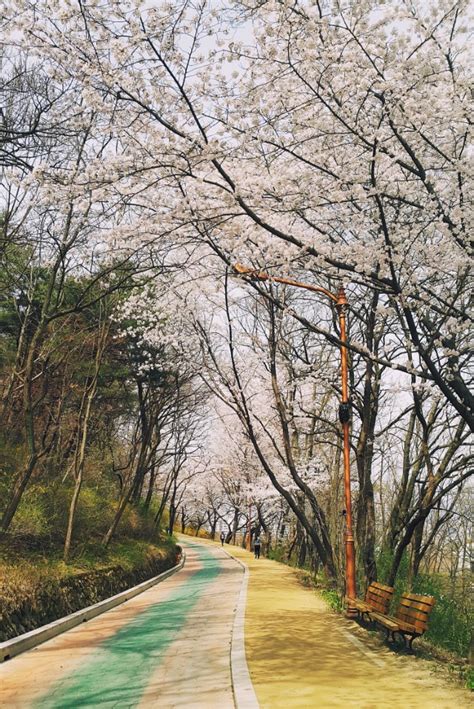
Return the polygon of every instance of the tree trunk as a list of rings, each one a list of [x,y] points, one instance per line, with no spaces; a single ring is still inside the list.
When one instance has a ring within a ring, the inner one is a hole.
[[[363,566],[366,586],[377,579],[377,572],[375,554],[375,513],[374,492],[372,478],[372,466],[374,454],[374,441],[380,391],[380,374],[378,366],[369,359],[365,366],[364,387],[361,410],[361,425],[358,438],[356,452],[356,461],[359,484],[359,493],[356,520],[356,531],[359,556]],[[378,342],[374,335],[375,329],[375,317],[379,296],[376,292],[373,296],[367,321],[366,337],[369,350],[377,352]]]
[[[176,506],[175,508],[174,498],[173,498],[170,504],[169,513],[169,523],[168,528],[169,536],[173,534],[177,511]]]
[[[232,528],[232,542],[235,546],[236,542],[236,538],[238,529],[238,525],[240,514],[239,508],[235,508],[234,510],[234,514]]]
[[[126,508],[130,498],[131,492],[131,488],[129,488],[128,492],[122,496],[115,514],[112,524],[107,532],[104,536],[102,542],[103,546],[107,547],[110,543],[115,533],[121,518]]]
[[[2,534],[8,531],[9,528],[27,485],[36,466],[39,456],[38,454],[34,454],[29,460],[28,465],[17,477],[10,499],[4,511],[2,519],[1,530]]]
[[[75,515],[82,485],[84,471],[87,441],[92,404],[97,391],[97,384],[108,333],[110,328],[105,324],[99,334],[99,339],[95,359],[93,377],[86,387],[81,405],[81,410],[79,416],[82,421],[82,426],[80,443],[77,447],[74,462],[75,484],[69,510],[67,529],[65,540],[63,559],[67,563],[69,558]],[[85,403],[85,409],[83,415],[82,412]]]
[[[68,564],[73,531],[74,520],[83,480],[82,470],[82,466],[76,477],[74,489],[70,504],[69,511],[67,528],[64,546],[63,557],[64,562]]]

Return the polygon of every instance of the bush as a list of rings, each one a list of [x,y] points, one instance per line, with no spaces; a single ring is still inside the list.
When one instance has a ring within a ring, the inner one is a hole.
[[[45,499],[33,490],[29,490],[24,495],[12,522],[11,531],[14,535],[43,537],[49,535],[51,524]]]
[[[416,593],[422,593],[436,597],[436,603],[431,614],[429,626],[425,636],[429,640],[435,644],[461,656],[468,656],[471,636],[471,629],[474,623],[474,619],[471,608],[466,607],[458,596],[455,588],[449,588],[449,580],[440,576],[428,575],[419,575],[414,581],[412,590]]]
[[[154,505],[147,509],[141,504],[130,506],[125,510],[118,529],[118,537],[124,536],[132,538],[154,540],[159,534],[159,530],[156,529],[155,518],[156,511]],[[167,519],[163,518],[161,524],[166,524]]]
[[[282,563],[288,564],[286,551],[284,546],[278,545],[269,549],[267,554],[268,558],[276,561]]]
[[[32,484],[25,492],[11,526],[11,536],[28,537],[34,538],[44,546],[51,543],[60,544],[64,541],[67,525],[70,503],[73,492],[73,481],[69,480],[64,484],[57,482],[50,482],[46,485]],[[89,480],[82,486],[74,522],[72,553],[76,551],[82,552],[86,544],[99,542],[109,528],[115,514],[118,503],[115,490],[111,490],[104,484]],[[154,518],[157,505],[147,510],[141,505],[127,507],[119,524],[115,538],[120,539],[126,538],[130,539],[154,541],[159,539],[161,531],[156,529]],[[165,514],[162,522],[166,523],[167,519]]]
[[[176,563],[178,550],[172,540],[168,540],[158,546],[141,541],[129,540],[113,544],[107,549],[99,545],[88,545],[71,566],[65,565],[61,560],[62,549],[49,549],[47,557],[32,551],[28,543],[18,549],[14,559],[9,543],[0,543],[0,642],[37,627],[122,591],[164,571]]]
[[[464,657],[468,655],[471,638],[471,629],[474,623],[472,605],[447,576],[430,574],[419,574],[413,581],[411,589],[414,593],[435,596],[436,602],[431,614],[427,632],[424,637],[437,646]],[[395,591],[392,603],[392,609],[396,609],[400,597],[402,593],[409,590],[409,560],[406,553],[402,559],[395,584]],[[385,551],[380,554],[377,562],[379,579],[383,582],[387,575],[391,560],[390,554]]]

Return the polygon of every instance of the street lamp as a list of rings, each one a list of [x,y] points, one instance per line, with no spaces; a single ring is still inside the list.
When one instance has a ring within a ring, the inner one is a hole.
[[[341,386],[342,394],[339,409],[339,417],[343,431],[344,488],[345,508],[344,512],[345,522],[345,533],[346,585],[346,596],[350,599],[356,599],[355,557],[352,521],[352,511],[350,477],[350,408],[348,382],[348,366],[346,320],[346,312],[348,303],[343,286],[339,287],[337,295],[324,288],[282,277],[274,276],[264,272],[245,267],[238,263],[234,267],[235,272],[254,280],[276,282],[322,294],[329,298],[335,305],[338,313],[340,333],[341,373]],[[353,616],[357,612],[349,604],[346,615]]]

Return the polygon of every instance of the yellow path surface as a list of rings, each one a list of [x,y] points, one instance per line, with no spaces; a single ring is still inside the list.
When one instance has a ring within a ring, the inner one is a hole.
[[[261,709],[278,709],[352,707],[363,709],[461,709],[474,706],[469,692],[450,683],[436,675],[432,663],[413,656],[400,655],[386,647],[372,649],[367,642],[367,633],[356,624],[332,612],[313,590],[303,587],[298,581],[294,571],[282,564],[265,559],[254,560],[252,555],[239,548],[226,545],[226,549],[234,556],[247,564],[250,570],[245,629],[247,662]]]

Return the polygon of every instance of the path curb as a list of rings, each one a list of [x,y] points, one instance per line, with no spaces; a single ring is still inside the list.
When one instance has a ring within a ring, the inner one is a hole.
[[[27,650],[31,649],[48,640],[121,604],[163,581],[183,568],[186,558],[184,549],[180,548],[182,557],[177,565],[160,574],[118,594],[57,620],[4,642],[0,643],[0,663]]]
[[[246,658],[245,647],[245,635],[244,631],[246,602],[249,577],[249,570],[247,565],[232,555],[231,553],[224,549],[224,552],[235,561],[243,568],[244,574],[237,603],[231,639],[231,655],[230,660],[232,681],[235,705],[236,709],[259,709],[259,703],[251,680]]]

